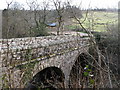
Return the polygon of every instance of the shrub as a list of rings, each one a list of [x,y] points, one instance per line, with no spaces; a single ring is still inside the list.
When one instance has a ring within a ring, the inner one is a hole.
[[[110,68],[111,68],[113,72],[118,73],[116,72],[120,73],[120,66],[119,68],[120,61],[118,60],[119,58],[120,52],[119,47],[120,49],[119,44],[120,46],[119,36],[118,25],[117,24],[115,25],[111,25],[109,28],[108,27],[106,32],[99,33],[95,33],[94,35],[96,39],[96,41],[100,49],[104,55],[106,59],[106,63],[107,62],[109,58],[110,64]],[[116,67],[116,71],[115,69]]]

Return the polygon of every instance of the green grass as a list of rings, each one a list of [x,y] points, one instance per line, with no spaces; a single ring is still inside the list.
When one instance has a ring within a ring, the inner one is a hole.
[[[84,27],[90,29],[94,29],[96,31],[103,32],[101,31],[106,31],[106,27],[107,23],[110,24],[114,24],[118,22],[118,13],[116,12],[111,12],[97,11],[90,11],[88,14],[87,18],[85,22],[83,24]],[[83,13],[83,19],[82,17],[81,22],[84,20],[85,16],[86,13]],[[93,23],[93,28],[92,26]]]
[[[83,22],[84,18],[85,20],[86,12],[83,12],[83,18],[79,19],[81,20],[82,23],[83,21],[82,25],[87,29],[94,30],[94,31],[103,32],[107,30],[107,25],[112,26],[110,25],[118,23],[118,12],[112,12],[98,11],[89,11],[89,12],[85,21]],[[72,19],[71,22],[74,22],[70,25],[64,26],[68,29],[71,30],[80,28],[80,25],[75,22],[78,22],[74,19]]]
[[[65,27],[71,30],[75,29],[79,26],[77,25],[68,25]]]

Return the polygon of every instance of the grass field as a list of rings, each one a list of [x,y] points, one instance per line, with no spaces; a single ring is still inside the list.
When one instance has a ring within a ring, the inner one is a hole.
[[[112,12],[98,11],[91,11],[89,12],[88,12],[86,20],[83,22],[83,26],[88,29],[97,31],[102,32],[102,31],[106,31],[107,27],[107,25],[112,25],[117,23],[118,21],[118,13],[116,12]],[[83,19],[82,17],[81,22],[83,21],[86,15],[85,11],[83,14]]]

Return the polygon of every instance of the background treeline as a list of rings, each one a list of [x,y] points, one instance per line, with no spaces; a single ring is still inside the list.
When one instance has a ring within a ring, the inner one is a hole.
[[[73,10],[79,19],[80,17],[81,19],[82,15],[80,8],[75,6],[68,5],[67,3],[65,4],[61,3],[63,2],[55,1],[57,2],[53,2],[54,8],[49,9],[49,3],[43,3],[43,6],[40,6],[40,5],[33,2],[33,4],[31,5],[28,4],[28,5],[30,9],[26,10],[19,5],[20,4],[15,2],[15,3],[2,11],[3,17],[3,23],[2,38],[14,38],[29,37],[44,36],[49,35],[48,31],[49,29],[48,24],[55,23],[56,23],[56,27],[55,30],[59,36],[59,32],[63,30],[64,25],[68,25],[67,24],[72,22],[73,14]]]

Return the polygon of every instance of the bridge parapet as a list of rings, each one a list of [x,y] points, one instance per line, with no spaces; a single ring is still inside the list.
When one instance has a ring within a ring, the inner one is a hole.
[[[6,39],[0,39],[0,44],[2,45],[2,49],[8,49],[8,48],[13,50],[14,49],[25,49],[39,47],[49,46],[53,45],[67,42],[72,41],[78,40],[82,39],[77,37],[79,36],[73,35],[68,35],[64,36],[66,35],[63,35],[59,36],[53,36],[39,37],[35,37],[21,38]],[[82,41],[85,40],[84,38]]]
[[[24,62],[29,60],[31,61],[37,58],[38,60],[48,58],[54,55],[59,54],[63,52],[69,50],[67,51],[74,49],[76,49],[84,44],[85,46],[87,42],[88,44],[88,39],[84,38],[80,38],[80,36],[78,39],[78,36],[72,35],[67,35],[65,36],[55,36],[41,37],[37,37],[23,38],[7,39],[1,39],[0,43],[1,42],[2,43],[1,46],[1,60],[2,58],[3,62],[7,62],[6,61],[8,62],[4,65],[7,66],[11,64],[12,66],[12,62],[14,62],[15,61],[18,65],[20,62]]]

